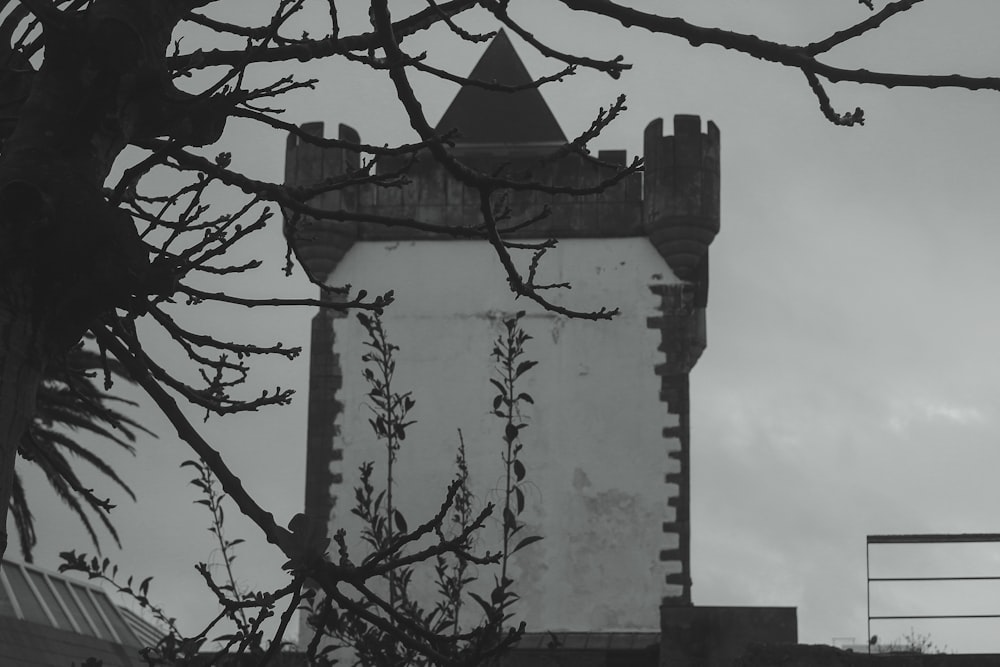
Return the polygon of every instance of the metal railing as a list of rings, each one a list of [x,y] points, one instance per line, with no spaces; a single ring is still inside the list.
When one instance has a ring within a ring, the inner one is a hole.
[[[924,614],[902,615],[871,615],[871,582],[957,581],[993,580],[1000,581],[1000,575],[992,576],[949,576],[927,577],[872,577],[870,553],[872,544],[930,544],[953,543],[981,543],[1000,542],[1000,533],[967,533],[965,534],[914,534],[892,535],[868,535],[866,545],[866,567],[867,589],[866,594],[867,616],[867,637],[872,638],[871,625],[873,620],[936,619],[947,619],[1000,618],[1000,613],[986,614]]]

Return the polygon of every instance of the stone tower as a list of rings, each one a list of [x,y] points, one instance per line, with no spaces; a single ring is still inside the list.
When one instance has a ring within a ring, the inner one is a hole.
[[[450,477],[460,428],[468,450],[474,490],[489,499],[500,473],[501,423],[491,414],[490,351],[504,316],[524,308],[529,358],[540,362],[525,379],[535,403],[525,435],[525,461],[531,486],[525,516],[531,530],[545,538],[519,553],[514,568],[522,613],[532,630],[658,630],[660,605],[691,605],[689,484],[690,463],[688,375],[704,349],[709,245],[719,229],[719,132],[711,121],[703,132],[698,116],[675,116],[672,135],[665,136],[662,120],[650,122],[644,134],[645,170],[599,194],[576,198],[519,191],[505,193],[516,221],[549,206],[551,215],[515,233],[523,239],[559,238],[559,245],[542,258],[538,282],[569,282],[574,288],[548,297],[578,308],[619,307],[622,313],[609,323],[567,319],[513,297],[489,243],[361,222],[306,222],[296,237],[297,250],[314,276],[332,285],[351,284],[372,294],[394,288],[397,299],[383,317],[390,337],[399,346],[397,383],[414,391],[416,420],[399,455],[399,466],[410,473],[395,492],[409,508],[411,526],[436,510]],[[351,527],[352,483],[362,460],[382,460],[369,428],[361,361],[363,333],[354,317],[321,312],[313,318],[305,512],[330,528]],[[444,113],[437,131],[459,130],[455,151],[466,163],[489,173],[504,164],[510,173],[529,171],[534,180],[563,185],[593,185],[611,170],[574,153],[540,166],[538,159],[565,143],[566,137],[537,88],[506,94],[465,85]],[[444,225],[473,226],[479,223],[479,197],[448,177],[428,155],[413,166],[407,183],[397,188],[364,187],[321,195],[316,205],[359,214],[402,217]],[[290,136],[286,156],[286,184],[304,185],[342,174],[358,157],[342,149],[323,150]],[[531,80],[507,36],[500,32],[472,71],[471,78],[517,85]],[[599,161],[624,165],[626,151],[601,151]],[[302,129],[322,137],[323,123],[308,123]],[[358,141],[354,130],[341,124],[339,137]],[[377,169],[386,174],[399,166],[383,159]],[[524,268],[529,258],[514,256]]]

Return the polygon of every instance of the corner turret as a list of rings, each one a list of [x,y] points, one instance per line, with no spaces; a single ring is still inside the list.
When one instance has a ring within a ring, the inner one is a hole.
[[[324,282],[359,237],[359,223],[353,221],[319,220],[308,218],[295,221],[292,241],[305,269],[315,279]],[[358,167],[359,157],[357,153],[341,147],[322,148],[290,133],[286,141],[285,184],[304,188],[318,185],[328,180],[335,179]],[[342,189],[325,192],[310,200],[310,205],[318,209],[348,211],[357,209],[358,189]],[[338,138],[342,141],[356,144],[360,142],[359,134],[352,128],[340,123]],[[303,133],[322,138],[324,134],[324,122],[303,123],[300,128]]]
[[[720,140],[718,128],[711,120],[707,124],[707,132],[702,134],[700,117],[691,115],[676,115],[674,119],[674,136],[663,136],[663,119],[656,119],[647,126],[644,136],[645,172],[643,191],[643,229],[678,278],[699,284],[698,306],[704,307],[707,300],[708,248],[720,228]]]

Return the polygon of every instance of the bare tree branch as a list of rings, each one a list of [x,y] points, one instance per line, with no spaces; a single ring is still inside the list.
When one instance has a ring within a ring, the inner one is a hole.
[[[288,553],[296,553],[295,544],[291,533],[277,524],[271,514],[258,505],[244,488],[241,480],[226,465],[218,451],[211,447],[190,423],[175,401],[151,375],[147,366],[109,331],[98,327],[94,332],[99,341],[127,368],[131,376],[150,396],[176,429],[178,436],[192,448],[200,459],[210,468],[228,495],[232,497],[242,513],[255,523],[269,541]]]
[[[568,8],[600,15],[617,21],[627,27],[640,27],[651,32],[683,38],[693,46],[712,44],[743,53],[755,58],[791,67],[820,76],[832,82],[851,82],[892,87],[898,86],[928,88],[950,87],[971,90],[986,90],[1000,91],[1000,77],[973,77],[955,74],[942,75],[906,74],[834,67],[817,61],[807,47],[792,46],[762,39],[757,36],[698,26],[678,18],[662,16],[637,10],[606,0],[559,0]],[[903,6],[892,14],[910,8]],[[900,0],[904,5],[909,0]]]
[[[884,8],[867,19],[851,27],[837,32],[823,40],[809,44],[803,49],[809,54],[814,56],[828,51],[837,46],[878,28],[888,19],[911,8],[923,0],[898,0],[888,4]],[[869,1],[859,0],[862,4],[866,4],[867,8],[875,10]]]
[[[168,59],[168,65],[177,70],[190,70],[222,65],[232,65],[245,62],[274,62],[315,60],[337,55],[343,55],[353,52],[364,52],[378,47],[378,40],[374,32],[364,34],[314,40],[302,40],[297,44],[258,50],[248,53],[244,51],[215,50],[177,56]],[[401,38],[425,30],[441,21],[442,15],[453,16],[477,5],[477,0],[452,0],[434,7],[422,10],[394,24],[394,33]]]
[[[864,111],[859,107],[852,112],[847,112],[839,115],[833,108],[830,99],[821,83],[814,73],[803,71],[809,84],[810,88],[817,97],[821,111],[826,118],[835,125],[850,127],[851,126],[864,124]]]

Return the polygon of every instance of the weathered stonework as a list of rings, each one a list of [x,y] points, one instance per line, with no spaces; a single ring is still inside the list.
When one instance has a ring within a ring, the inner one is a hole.
[[[358,238],[358,223],[327,220],[302,219],[286,216],[288,227],[293,238],[296,251],[305,268],[316,281],[324,282]],[[286,142],[285,183],[301,186],[312,186],[337,177],[358,166],[358,154],[340,148],[321,148],[290,134]],[[357,204],[356,190],[346,189],[323,193],[309,202],[314,207],[329,210],[352,210]],[[300,128],[304,133],[323,138],[324,126],[322,122],[305,123]],[[345,141],[357,142],[359,138],[353,128],[340,124],[338,138]]]
[[[674,515],[663,522],[663,530],[676,546],[660,551],[660,560],[678,564],[678,570],[667,575],[666,582],[673,587],[663,599],[679,605],[691,605],[690,546],[690,443],[688,375],[705,347],[705,309],[697,304],[697,285],[688,282],[669,285],[651,285],[650,290],[661,298],[660,315],[647,319],[647,326],[660,332],[661,338],[659,349],[664,355],[664,361],[653,369],[661,381],[660,398],[666,405],[668,413],[676,418],[674,425],[663,429],[663,435],[667,442],[668,471],[665,478],[666,483],[676,485],[679,491],[667,502]]]
[[[679,278],[690,281],[704,280],[707,289],[707,266],[708,248],[720,228],[720,175],[719,130],[713,122],[707,122],[707,133],[702,133],[699,116],[679,115],[674,117],[674,136],[664,136],[662,119],[655,120],[647,126],[644,137],[645,169],[643,208],[644,231]],[[702,289],[701,298],[707,294]]]
[[[343,379],[338,356],[335,351],[334,319],[344,316],[338,311],[324,309],[317,312],[312,321],[310,348],[310,370],[307,427],[306,473],[305,496],[305,515],[318,531],[325,533],[330,518],[334,513],[337,495],[333,488],[342,483],[343,475],[339,467],[343,457],[343,451],[338,445],[339,428],[337,422],[344,407],[338,395],[343,383]]]
[[[348,191],[323,194],[312,203],[318,207],[348,210],[361,216],[370,215],[416,220],[461,229],[470,229],[480,224],[480,201],[478,193],[449,178],[428,153],[423,153],[407,174],[409,182],[399,187],[380,187],[369,184]],[[633,174],[599,194],[575,197],[522,190],[507,190],[494,196],[494,201],[524,216],[538,213],[544,205],[549,207],[550,215],[510,235],[515,238],[625,237],[642,235],[642,174]],[[349,222],[304,220],[296,234],[297,245],[303,256],[323,262],[323,269],[332,270],[354,242],[364,240],[402,240],[444,238],[441,234],[411,228],[360,221]],[[500,148],[492,147],[482,154],[462,155],[463,162],[486,172],[493,172],[500,163],[506,165],[506,175],[513,180],[529,180],[550,185],[591,186],[611,177],[615,169],[599,165],[573,154],[539,168],[536,163],[538,155],[509,153]],[[285,163],[292,164],[302,160],[304,166],[293,170],[297,178],[309,178],[287,182],[301,184],[316,183],[335,174],[327,173],[336,163],[347,164],[350,154],[340,149],[326,149],[330,156],[325,168],[315,160],[323,151],[295,137],[289,137]],[[391,174],[404,167],[400,159],[382,158],[376,167],[379,174]],[[624,151],[600,152],[597,159],[608,162],[624,162]],[[302,129],[312,134],[322,134],[323,123],[308,123]],[[353,130],[341,124],[340,137],[350,136]],[[500,227],[516,224],[521,219],[515,218]]]

